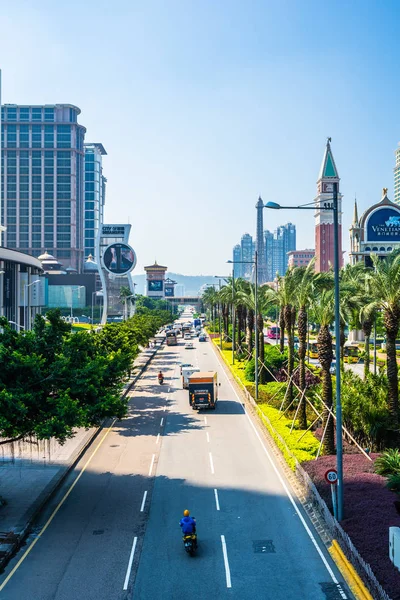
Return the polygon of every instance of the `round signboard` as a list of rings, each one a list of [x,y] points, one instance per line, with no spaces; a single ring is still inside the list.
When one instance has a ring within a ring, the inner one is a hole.
[[[103,256],[103,263],[105,268],[111,273],[117,275],[124,275],[133,270],[136,265],[136,255],[131,246],[123,243],[115,243],[108,246],[105,250]]]
[[[330,484],[336,484],[338,478],[336,469],[332,469],[334,468],[327,470],[325,474],[325,480]]]

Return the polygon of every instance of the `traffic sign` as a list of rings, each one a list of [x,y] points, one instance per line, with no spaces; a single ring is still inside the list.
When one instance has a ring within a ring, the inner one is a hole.
[[[337,484],[337,481],[338,477],[336,469],[332,469],[334,468],[327,470],[325,474],[325,479],[327,483],[332,484]]]

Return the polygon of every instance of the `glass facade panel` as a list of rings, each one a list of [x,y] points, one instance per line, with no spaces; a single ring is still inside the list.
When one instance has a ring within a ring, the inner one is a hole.
[[[44,128],[44,146],[47,148],[53,148],[54,146],[54,126],[52,125],[45,125]]]
[[[57,125],[57,148],[71,148],[71,126],[69,125]]]
[[[30,109],[27,107],[21,107],[20,110],[20,121],[29,121],[30,117]]]
[[[32,110],[32,121],[41,121],[42,119],[42,108],[40,107],[33,107]]]
[[[29,148],[29,125],[24,125],[20,124],[20,130],[19,147],[22,148]]]
[[[40,125],[32,125],[32,148],[40,148],[42,145],[42,126]]]

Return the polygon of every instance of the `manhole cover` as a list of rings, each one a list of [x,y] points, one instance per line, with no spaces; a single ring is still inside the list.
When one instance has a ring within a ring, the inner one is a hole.
[[[326,600],[342,600],[343,598],[342,594],[340,592],[341,587],[338,585],[332,582],[329,582],[325,583],[319,583],[320,586],[325,596]]]
[[[272,540],[254,540],[253,543],[253,552],[256,553],[275,553],[275,548],[273,544]]]
[[[104,534],[104,530],[102,529],[98,530],[94,530],[93,532],[93,535],[100,535]]]

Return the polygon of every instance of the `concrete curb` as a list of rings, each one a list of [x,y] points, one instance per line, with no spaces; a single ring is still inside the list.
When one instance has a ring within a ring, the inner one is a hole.
[[[78,446],[71,456],[70,461],[56,473],[27,511],[17,524],[14,530],[1,540],[0,547],[0,573],[3,572],[9,561],[19,549],[32,528],[34,522],[46,505],[56,492],[68,475],[73,469],[87,450],[103,429],[111,420],[107,419],[97,428],[89,431],[82,444]],[[162,344],[156,346],[145,362],[140,366],[135,374],[126,385],[122,395],[123,399],[127,396],[132,387],[143,373],[162,345]]]
[[[344,554],[337,540],[332,540],[332,546],[328,549],[332,557],[347,583],[352,592],[357,600],[373,600],[373,597],[367,589],[354,568]]]

